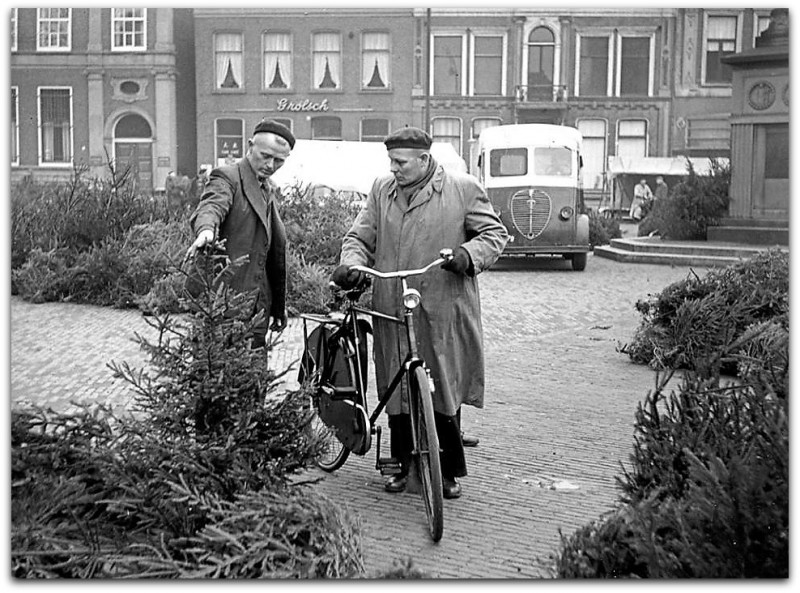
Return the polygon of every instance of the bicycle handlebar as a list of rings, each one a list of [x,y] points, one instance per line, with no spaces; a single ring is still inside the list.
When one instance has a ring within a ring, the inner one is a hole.
[[[350,268],[376,277],[385,279],[396,278],[405,278],[411,276],[420,275],[426,272],[431,268],[446,262],[453,258],[453,253],[450,248],[441,250],[438,258],[426,266],[422,268],[410,270],[402,270],[391,272],[381,272],[365,266],[355,265]]]
[[[382,272],[365,266],[357,265],[351,266],[351,269],[373,276],[384,279],[397,278],[406,278],[410,276],[420,275],[426,272],[430,269],[453,259],[453,249],[442,249],[439,253],[439,258],[422,268],[410,270],[402,270],[391,272]],[[328,285],[332,288],[339,288],[332,280]]]

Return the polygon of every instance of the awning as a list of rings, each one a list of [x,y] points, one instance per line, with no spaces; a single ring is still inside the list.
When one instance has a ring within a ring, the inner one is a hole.
[[[627,158],[615,156],[609,158],[608,176],[612,177],[625,174],[638,175],[688,176],[688,163],[690,161],[696,173],[700,175],[709,175],[711,171],[711,159],[706,157],[687,157],[683,156],[671,157],[653,157]],[[722,164],[726,164],[729,159],[721,157],[716,160]]]

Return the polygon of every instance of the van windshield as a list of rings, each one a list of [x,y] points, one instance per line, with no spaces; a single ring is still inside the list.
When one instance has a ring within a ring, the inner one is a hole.
[[[526,175],[528,168],[528,152],[526,148],[511,148],[507,149],[496,149],[490,151],[490,175],[493,177],[516,176]]]
[[[570,176],[572,173],[572,164],[571,151],[565,147],[538,147],[534,149],[534,174],[540,175]]]

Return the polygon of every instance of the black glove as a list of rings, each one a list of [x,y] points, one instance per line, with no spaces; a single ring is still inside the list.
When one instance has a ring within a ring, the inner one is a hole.
[[[362,272],[350,268],[350,266],[344,265],[339,265],[334,271],[331,276],[331,280],[336,284],[343,289],[348,290],[355,288],[363,281],[364,275]]]
[[[442,269],[446,270],[458,275],[473,275],[474,271],[470,273],[473,268],[471,259],[468,252],[463,247],[459,247],[454,250],[454,257],[441,265]]]

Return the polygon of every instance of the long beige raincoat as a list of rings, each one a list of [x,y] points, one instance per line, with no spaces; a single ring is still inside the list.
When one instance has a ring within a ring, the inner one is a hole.
[[[361,212],[344,238],[340,263],[347,265],[364,265],[383,271],[421,268],[436,260],[441,249],[463,246],[471,257],[476,275],[493,264],[501,254],[508,239],[507,231],[492,207],[483,188],[469,175],[452,173],[438,166],[432,178],[418,193],[406,209],[398,198],[395,178],[390,175],[376,180]],[[437,412],[450,416],[454,415],[461,404],[484,407],[484,364],[480,304],[477,277],[461,276],[435,266],[424,275],[409,278],[408,284],[421,292],[422,302],[415,314],[419,353],[430,369],[435,384],[434,407]],[[406,336],[402,326],[376,318],[374,322],[376,381],[379,393],[384,393],[407,352]],[[401,317],[404,312],[400,280],[373,279],[373,306],[379,311]],[[386,407],[389,414],[408,413],[406,398],[396,394]]]

